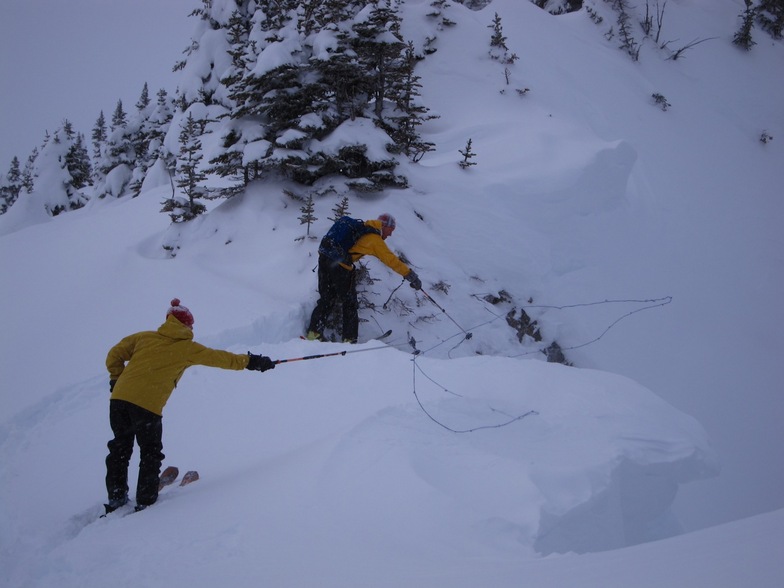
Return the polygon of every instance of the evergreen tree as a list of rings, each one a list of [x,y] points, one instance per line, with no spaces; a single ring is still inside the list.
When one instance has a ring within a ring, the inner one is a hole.
[[[307,0],[302,3],[302,14],[300,30],[306,36],[324,29],[334,29],[335,25],[349,21],[366,3],[355,0]]]
[[[230,180],[230,184],[218,190],[219,195],[229,197],[241,191],[250,182],[261,175],[260,160],[268,155],[269,150],[265,148],[268,132],[257,107],[260,97],[254,90],[255,78],[249,69],[258,57],[259,48],[256,39],[250,38],[256,10],[263,11],[265,15],[275,13],[281,8],[279,3],[262,3],[259,8],[252,7],[246,2],[237,4],[225,27],[227,41],[229,46],[228,53],[231,57],[231,64],[221,81],[224,88],[222,94],[226,96],[227,113],[221,117],[235,122],[224,125],[220,131],[222,140],[220,152],[210,160],[211,167],[208,171]],[[247,150],[255,154],[246,159],[244,152],[249,143],[256,143]],[[270,27],[266,19],[262,19],[261,29]]]
[[[310,230],[311,224],[318,220],[314,213],[315,208],[314,203],[313,195],[309,194],[304,204],[299,210],[303,213],[299,218],[300,224],[307,224],[306,236],[310,237]]]
[[[349,215],[349,201],[347,196],[344,196],[339,203],[336,204],[332,210],[333,216],[328,219],[334,222],[341,218],[341,217]]]
[[[231,63],[221,81],[223,88],[215,96],[221,95],[227,112],[218,127],[222,143],[208,170],[232,181],[221,193],[228,197],[263,175],[277,173],[306,185],[334,173],[353,179],[369,178],[364,186],[401,185],[401,180],[390,173],[397,164],[391,153],[403,153],[418,157],[432,145],[420,142],[416,131],[427,113],[416,100],[419,80],[413,73],[414,60],[400,34],[400,19],[391,2],[375,0],[361,18],[356,18],[366,2],[329,0],[323,1],[257,0],[255,15],[238,2],[229,19],[217,26],[225,31]],[[338,153],[322,151],[326,140],[343,122],[369,118],[389,136],[390,157],[372,162],[364,145],[350,145]],[[284,46],[290,54],[282,60],[280,52]],[[269,54],[275,57],[265,71]]]
[[[384,127],[389,133],[395,143],[398,150],[404,153],[414,161],[418,161],[426,153],[434,148],[433,143],[422,140],[417,128],[426,121],[437,117],[428,115],[429,110],[419,102],[421,84],[419,76],[414,73],[416,64],[418,60],[414,50],[413,43],[409,42],[401,66],[395,73],[393,80],[395,110],[393,115],[389,118],[391,124]]]
[[[300,2],[297,0],[257,0],[257,10],[261,10],[265,16],[262,26],[262,30],[270,33],[267,39],[274,40],[281,40],[277,36],[277,32],[285,28],[291,20],[295,12],[298,10]]]
[[[507,38],[503,34],[502,18],[496,12],[492,24],[487,26],[493,30],[490,41],[490,49],[489,53],[491,58],[505,64],[512,64],[519,58],[515,53],[510,53],[506,43]]]
[[[149,97],[148,84],[145,82],[139,99],[136,104],[137,111],[142,112],[150,105],[151,101]]]
[[[160,89],[157,94],[157,99],[155,107],[145,122],[145,129],[147,137],[147,149],[144,156],[147,169],[159,158],[167,162],[167,168],[174,169],[175,167],[174,160],[176,159],[173,154],[169,153],[164,146],[164,140],[170,126],[174,111],[174,105],[165,89]]]
[[[88,152],[84,144],[84,136],[79,132],[75,137],[67,151],[65,161],[69,173],[72,179],[71,184],[75,189],[80,189],[91,184],[92,168]]]
[[[35,163],[37,160],[39,153],[38,148],[34,148],[30,155],[29,155],[22,173],[22,186],[27,194],[33,193],[36,175],[35,168]]]
[[[51,134],[47,134],[39,153],[31,163],[31,171],[35,179],[35,188],[33,192],[37,202],[52,216],[83,207],[89,198],[80,190],[89,179],[89,162],[82,135],[74,132],[72,127],[68,121],[64,121],[63,125]]]
[[[127,125],[127,115],[123,108],[122,101],[118,100],[117,104],[113,113],[111,125],[111,131],[115,131],[118,129],[124,129]]]
[[[188,198],[186,202],[174,196],[164,201],[163,212],[169,212],[173,222],[177,223],[191,220],[206,211],[206,206],[196,199],[206,197],[206,190],[198,184],[206,180],[207,175],[200,168],[202,157],[200,136],[202,132],[202,122],[195,119],[192,113],[189,113],[184,125],[182,125],[179,137],[180,149],[177,168],[177,179],[176,184]]]
[[[365,74],[351,45],[351,33],[341,27],[334,26],[329,28],[338,44],[326,59],[314,58],[312,65],[318,76],[318,83],[322,89],[314,98],[314,112],[321,113],[327,132],[335,129],[343,120],[352,120],[363,114],[366,97],[364,92]]]
[[[784,26],[784,0],[760,0],[757,17],[759,22],[763,29],[776,39],[781,39]]]
[[[220,196],[229,197],[240,192],[254,179],[260,175],[260,167],[258,161],[245,163],[243,149],[247,143],[241,141],[242,136],[235,128],[230,128],[222,139],[222,149],[219,155],[210,160],[209,173],[213,173],[228,179],[231,183],[219,190]],[[266,142],[260,142],[259,145],[266,145]]]
[[[101,111],[93,129],[92,134],[93,156],[96,160],[100,158],[103,149],[108,136],[107,133],[106,123],[103,111]]]
[[[248,60],[249,56],[248,51],[248,45],[249,33],[251,29],[251,21],[248,15],[244,14],[239,10],[235,10],[230,17],[227,28],[227,37],[229,45],[228,53],[231,57],[232,62],[232,66],[229,71],[220,82],[230,90],[236,84],[241,81],[243,76],[247,70]]]
[[[133,128],[129,128],[128,117],[123,108],[122,101],[118,100],[116,107],[113,113],[109,132],[101,150],[100,156],[95,158],[94,165],[95,193],[100,199],[110,195],[118,198],[124,194],[132,178],[135,165],[136,153],[132,140]],[[93,130],[94,139],[97,131]]]
[[[352,27],[356,35],[352,45],[358,56],[360,68],[366,73],[365,90],[369,102],[373,107],[373,113],[377,119],[382,120],[387,97],[392,97],[391,85],[397,69],[400,68],[406,46],[400,34],[401,21],[397,12],[386,3],[375,2],[367,19],[357,23]]]
[[[22,189],[22,176],[19,159],[15,156],[12,160],[7,174],[0,182],[0,214],[5,213],[17,200]]]
[[[132,168],[132,177],[128,184],[128,188],[134,195],[138,195],[149,168],[157,158],[156,147],[151,154],[150,145],[153,133],[159,134],[160,130],[156,128],[158,124],[150,120],[155,111],[151,106],[147,84],[145,82],[139,99],[136,104],[136,112],[128,121],[125,134],[130,150],[129,164]]]
[[[742,22],[741,27],[736,33],[733,39],[733,43],[748,51],[757,43],[752,38],[752,31],[757,13],[757,8],[753,6],[753,0],[745,0],[746,7],[742,16]]]
[[[461,155],[463,155],[463,160],[459,162],[459,166],[463,169],[466,169],[471,166],[476,165],[476,163],[469,160],[475,157],[476,153],[472,152],[472,140],[473,139],[469,138],[465,147],[464,150],[458,150]]]
[[[72,124],[69,120],[65,119],[63,122],[62,131],[65,136],[66,140],[70,142],[75,138],[75,132]]]
[[[508,50],[506,43],[507,38],[503,34],[502,20],[497,11],[494,16],[492,25],[487,26],[493,30],[490,41],[491,51],[491,56],[495,59],[500,59],[502,55],[506,53]]]

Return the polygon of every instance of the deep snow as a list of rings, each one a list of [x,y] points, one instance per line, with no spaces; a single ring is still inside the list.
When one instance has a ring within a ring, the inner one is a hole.
[[[158,210],[169,181],[153,172],[141,197],[97,202],[52,220],[30,216],[36,196],[0,218],[2,285],[4,420],[0,432],[3,580],[9,585],[101,586],[110,570],[115,585],[256,585],[415,586],[538,585],[773,586],[782,576],[781,434],[779,293],[782,289],[781,142],[758,144],[760,128],[783,137],[781,68],[782,44],[765,42],[748,55],[729,45],[739,2],[672,3],[665,25],[673,38],[720,36],[673,63],[648,46],[637,64],[604,40],[584,13],[552,18],[527,3],[497,0],[483,12],[451,8],[458,26],[438,33],[438,51],[421,64],[424,101],[440,117],[425,129],[439,149],[408,171],[412,189],[351,201],[351,213],[366,218],[388,210],[399,219],[391,244],[412,259],[428,290],[441,280],[451,288],[433,295],[473,337],[465,342],[454,324],[404,285],[397,293],[415,314],[374,313],[360,330],[367,340],[387,327],[396,330],[388,345],[371,342],[348,356],[285,364],[264,375],[191,368],[164,413],[166,462],[201,471],[203,479],[191,487],[166,491],[155,508],[131,517],[90,523],[103,497],[103,462],[107,437],[105,353],[122,335],[159,325],[170,298],[177,295],[196,315],[196,339],[209,345],[284,358],[345,348],[298,340],[315,298],[315,240],[299,241],[298,208],[276,184],[261,185],[185,227],[172,227]],[[503,289],[529,308],[548,337],[559,340],[576,369],[546,363],[533,341],[521,346],[503,320],[507,310],[480,300]],[[508,44],[522,59],[512,67],[512,85],[532,88],[523,98],[504,86],[503,68],[486,57],[486,28],[495,10],[503,15]],[[674,533],[679,520],[694,528],[773,510],[768,514],[661,541],[617,550],[624,544]],[[376,302],[383,304],[400,279],[371,261]],[[408,2],[405,35],[420,41],[425,2]],[[503,427],[456,435],[430,420],[417,401],[440,422],[458,430],[497,425],[534,410],[538,413]],[[456,164],[469,136],[478,155],[478,166],[462,171]],[[670,295],[673,303],[630,314],[650,303],[581,304],[607,300],[661,300]],[[404,333],[410,332],[427,352],[413,365]],[[588,555],[539,555],[567,545],[576,551],[612,549]],[[674,106],[663,113],[648,98],[661,91]],[[317,202],[321,233],[333,202]],[[181,247],[173,260],[161,246],[176,242]],[[677,481],[680,485],[674,514],[667,509]]]

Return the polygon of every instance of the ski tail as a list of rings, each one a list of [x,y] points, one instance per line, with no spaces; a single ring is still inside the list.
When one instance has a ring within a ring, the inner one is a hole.
[[[179,471],[177,467],[173,466],[168,466],[161,474],[159,480],[159,491],[165,487],[174,483],[179,475]]]
[[[185,473],[179,485],[184,486],[196,481],[199,480],[200,477],[197,471],[192,470]]]

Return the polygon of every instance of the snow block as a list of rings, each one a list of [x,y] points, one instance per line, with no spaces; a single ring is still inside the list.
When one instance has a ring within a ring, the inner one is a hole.
[[[362,421],[338,443],[324,469],[334,481],[335,498],[361,510],[365,502],[368,520],[374,520],[376,509],[410,510],[412,504],[438,504],[442,517],[463,528],[457,532],[483,544],[505,542],[508,549],[529,548],[543,554],[604,551],[680,534],[683,529],[670,510],[680,484],[716,475],[719,466],[702,427],[694,419],[682,413],[636,382],[622,376],[538,361],[497,358],[464,358],[451,361],[419,359],[418,366],[427,377],[416,380],[417,395],[423,406],[389,407]],[[383,483],[376,488],[375,476],[380,480],[396,479],[394,504],[374,504],[367,496],[384,495]],[[538,413],[516,421],[512,418],[532,410]]]

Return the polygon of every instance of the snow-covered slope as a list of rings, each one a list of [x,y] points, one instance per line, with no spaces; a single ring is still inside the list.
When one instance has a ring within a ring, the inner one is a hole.
[[[483,12],[450,7],[456,26],[438,32],[437,51],[422,63],[423,98],[437,118],[425,130],[439,149],[408,169],[411,189],[351,201],[351,213],[367,218],[389,210],[399,225],[389,244],[407,255],[448,317],[404,285],[396,293],[403,316],[381,308],[400,279],[371,260],[377,312],[365,312],[360,334],[366,340],[391,327],[390,341],[350,348],[352,355],[284,364],[263,375],[191,368],[164,413],[166,462],[203,473],[196,486],[168,489],[156,507],[125,519],[92,521],[103,497],[103,462],[108,435],[105,353],[122,335],[158,326],[173,295],[196,314],[196,339],[213,346],[286,358],[347,349],[298,339],[315,299],[315,240],[303,239],[297,207],[276,184],[262,184],[185,226],[171,227],[159,204],[169,195],[168,178],[152,173],[140,198],[100,201],[43,223],[16,206],[0,219],[3,308],[0,510],[0,568],[7,585],[69,586],[131,585],[211,584],[364,586],[517,585],[522,575],[544,585],[683,585],[735,586],[742,581],[770,587],[782,571],[774,549],[782,541],[781,511],[732,526],[604,554],[539,557],[541,553],[611,549],[678,532],[678,518],[706,524],[778,507],[776,455],[755,466],[749,456],[779,451],[781,334],[773,328],[782,267],[780,143],[759,144],[759,128],[783,135],[781,80],[764,77],[784,64],[781,43],[762,43],[748,56],[730,45],[738,3],[675,4],[668,15],[673,37],[721,36],[672,63],[648,46],[637,64],[604,39],[584,13],[552,18],[525,1],[496,0]],[[505,314],[523,305],[577,367],[547,364],[537,342],[518,342]],[[506,86],[503,67],[487,57],[488,27],[494,12],[502,14],[509,47],[521,56]],[[405,34],[416,41],[433,32],[422,16],[428,2],[408,2]],[[479,164],[463,171],[456,164],[469,137]],[[317,233],[324,233],[332,201],[317,202]],[[673,107],[664,113],[651,102],[651,92],[665,93]],[[703,489],[679,508],[677,497],[691,486]],[[504,290],[508,300],[493,306],[484,296]],[[662,563],[635,578],[634,573],[655,557]],[[413,361],[408,333],[425,352]],[[162,247],[177,243],[176,258]]]

